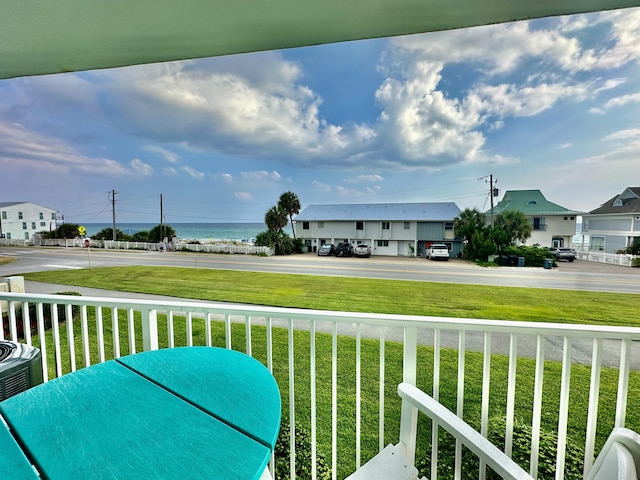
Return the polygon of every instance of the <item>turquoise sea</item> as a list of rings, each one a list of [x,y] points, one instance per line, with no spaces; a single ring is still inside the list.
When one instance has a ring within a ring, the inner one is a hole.
[[[169,224],[176,232],[178,238],[184,240],[219,241],[225,240],[236,241],[255,239],[257,235],[267,229],[266,225],[262,223],[174,223]],[[116,223],[116,228],[129,235],[133,234],[139,231],[147,231],[159,224],[157,223]],[[112,228],[114,224],[106,223],[87,223],[82,225],[87,229],[87,236],[91,236],[100,231],[106,228]]]

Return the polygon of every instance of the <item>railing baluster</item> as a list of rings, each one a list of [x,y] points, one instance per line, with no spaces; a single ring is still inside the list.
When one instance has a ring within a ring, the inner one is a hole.
[[[46,382],[48,381],[48,364],[47,359],[46,338],[44,320],[43,302],[38,302],[36,305],[38,334],[40,341],[39,347],[41,352],[42,365],[43,371],[43,381]]]
[[[440,382],[440,360],[441,338],[441,332],[439,328],[434,329],[433,362],[433,392],[432,397],[437,401],[439,401]],[[438,451],[439,447],[438,436],[439,427],[437,422],[433,420],[431,438],[432,442],[431,457],[431,480],[437,480]]]
[[[15,304],[13,301],[9,301],[9,319],[10,337],[13,342],[17,342],[18,338],[17,333],[17,322],[16,317]]]
[[[586,478],[593,465],[595,450],[595,442],[597,425],[598,409],[598,403],[600,387],[601,360],[602,358],[602,339],[594,338],[593,340],[592,357],[591,374],[587,423],[586,427],[585,451],[583,477]]]
[[[29,302],[22,302],[23,324],[23,331],[25,343],[30,346],[32,345],[31,336],[31,322],[29,308]]]
[[[153,309],[145,309],[141,310],[142,320],[143,351],[157,350],[159,347],[158,331],[157,316],[157,310]]]
[[[193,327],[192,312],[188,312],[186,316],[186,345],[189,346],[193,346]]]
[[[101,363],[105,361],[105,353],[103,321],[103,314],[102,307],[99,306],[95,307],[96,317],[96,334],[97,338],[98,350],[99,362]]]
[[[507,394],[506,417],[505,446],[505,452],[510,458],[512,455],[515,406],[515,401],[517,362],[518,337],[512,333],[510,334],[509,353],[508,375]]]
[[[481,407],[481,433],[486,439],[488,436],[488,423],[489,403],[490,391],[491,369],[491,333],[485,331],[484,336],[483,367],[482,394]],[[479,475],[480,480],[484,480],[486,477],[486,462],[481,459],[479,469],[480,470]]]
[[[294,480],[296,471],[295,464],[295,441],[296,437],[295,432],[295,397],[294,378],[295,374],[294,367],[294,348],[293,321],[290,317],[288,320],[288,359],[289,393],[289,409],[290,431],[290,465],[291,479]]]
[[[120,358],[120,349],[119,328],[118,307],[112,307],[112,330],[113,342],[114,358]]]
[[[409,412],[401,414],[404,421],[401,421],[400,430],[400,443],[405,450],[404,455],[413,464],[415,461],[417,426],[417,417],[418,413],[417,408],[407,404],[403,404],[403,410],[409,409]],[[403,381],[416,386],[417,374],[417,332],[415,326],[406,326],[404,330],[403,369]]]
[[[129,353],[131,354],[136,354],[135,334],[135,330],[134,311],[132,307],[127,310],[128,327],[128,331]]]
[[[251,321],[251,316],[247,315],[245,318],[245,353],[250,356],[252,356],[252,352]]]
[[[229,314],[225,314],[225,345],[227,349],[232,349],[231,333],[231,317]]]
[[[311,410],[310,414],[311,428],[311,470],[312,480],[316,480],[317,476],[317,449],[316,444],[317,440],[316,421],[316,367],[316,346],[315,342],[316,338],[315,331],[316,326],[314,318],[310,322],[310,394]]]
[[[52,320],[53,338],[55,359],[56,377],[62,376],[62,370],[61,347],[59,326],[58,309],[58,304],[51,304],[52,314]]]
[[[66,318],[67,336],[67,340],[69,353],[71,373],[76,371],[75,346],[73,324],[73,313],[71,304],[66,304],[65,309]]]
[[[530,470],[529,474],[536,479],[538,475],[539,446],[541,422],[542,403],[543,395],[543,383],[545,356],[545,344],[546,338],[542,335],[537,335],[536,356],[534,391],[532,423],[532,432],[530,462]]]
[[[380,327],[379,344],[379,427],[378,425],[379,433],[378,432],[379,440],[379,450],[382,450],[385,446],[385,430],[384,426],[385,418],[384,410],[385,404],[385,327]]]
[[[332,461],[332,480],[337,480],[337,322],[332,322],[332,377],[331,381],[332,385],[331,401],[332,429]]]
[[[83,350],[83,354],[84,366],[86,367],[90,366],[90,357],[89,338],[88,329],[87,306],[82,304],[81,309],[81,333]]]
[[[619,375],[615,422],[615,427],[625,427],[627,402],[629,377],[631,354],[631,340],[622,340],[621,345]]]
[[[212,334],[211,330],[212,326],[212,318],[213,314],[211,313],[207,313],[205,317],[205,336],[206,346],[212,346]]]
[[[167,337],[168,345],[167,343],[168,348],[175,348],[174,329],[174,312],[171,310],[166,313],[167,323]]]
[[[361,331],[360,324],[356,324],[355,335],[356,333],[356,346],[355,350],[356,360],[356,370],[355,374],[356,382],[355,386],[356,404],[356,410],[355,429],[356,439],[355,452],[356,468],[359,468],[361,464]]]
[[[565,336],[563,340],[563,355],[561,379],[560,401],[559,412],[558,439],[556,461],[556,480],[562,480],[564,477],[564,473],[567,433],[567,428],[569,404],[570,380],[571,374],[572,340],[570,337]]]
[[[457,398],[457,405],[456,414],[459,418],[463,418],[464,408],[464,385],[465,363],[465,344],[466,332],[462,329],[459,333],[458,358]],[[454,478],[457,480],[461,480],[462,470],[462,443],[456,438],[455,451],[455,457]]]

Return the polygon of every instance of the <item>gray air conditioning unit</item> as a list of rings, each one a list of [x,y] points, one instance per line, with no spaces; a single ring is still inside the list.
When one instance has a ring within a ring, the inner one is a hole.
[[[23,344],[2,340],[0,343],[0,401],[17,394],[43,382],[43,378],[41,354],[39,349]]]

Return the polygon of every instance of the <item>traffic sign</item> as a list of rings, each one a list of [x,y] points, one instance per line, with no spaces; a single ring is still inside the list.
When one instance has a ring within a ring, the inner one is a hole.
[[[86,234],[86,228],[83,226],[79,226],[78,228],[78,232],[81,237],[84,237]]]

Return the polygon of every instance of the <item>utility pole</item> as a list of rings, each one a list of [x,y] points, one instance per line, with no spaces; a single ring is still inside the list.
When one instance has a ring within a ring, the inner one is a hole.
[[[489,175],[484,177],[480,177],[478,180],[489,178],[488,182],[490,187],[489,189],[490,205],[491,205],[490,214],[491,228],[494,224],[494,197],[498,197],[499,190],[495,186],[497,179],[494,183],[492,174]]]
[[[163,241],[164,237],[164,233],[163,216],[163,194],[160,194],[160,241]]]
[[[112,208],[113,228],[113,240],[115,243],[116,239],[116,221],[115,200],[115,196],[117,192],[114,191],[116,190],[112,190],[111,194],[112,204]]]

